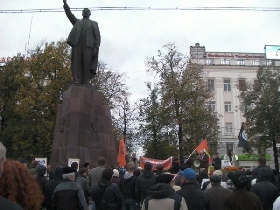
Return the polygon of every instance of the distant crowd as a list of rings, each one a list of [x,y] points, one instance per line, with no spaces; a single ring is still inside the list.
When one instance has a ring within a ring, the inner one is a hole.
[[[280,210],[279,184],[278,173],[274,174],[272,169],[267,166],[265,158],[258,158],[259,166],[252,171],[241,168],[237,171],[226,173],[218,169],[209,174],[204,170],[195,171],[188,163],[189,157],[180,165],[175,159],[171,168],[165,171],[162,164],[154,166],[149,162],[145,163],[143,169],[139,168],[139,162],[134,153],[125,168],[114,169],[106,167],[106,157],[98,157],[97,166],[91,169],[89,163],[84,163],[82,168],[74,161],[70,167],[56,167],[53,171],[50,166],[39,165],[35,159],[28,168],[26,161],[22,160],[6,160],[6,149],[0,141],[0,210],[38,210],[42,209],[51,210],[85,210],[89,209],[96,210],[216,210]]]

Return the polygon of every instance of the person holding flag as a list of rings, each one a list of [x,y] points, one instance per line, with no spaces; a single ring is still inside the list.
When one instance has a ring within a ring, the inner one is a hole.
[[[199,172],[201,172],[203,170],[208,171],[209,159],[209,155],[207,154],[208,148],[208,144],[206,139],[204,139],[196,148],[195,150],[199,153],[198,157],[196,157],[198,158],[196,159],[200,161],[199,170],[200,168]]]
[[[124,135],[121,135],[119,146],[119,150],[117,160],[119,167],[125,167],[126,165],[126,155],[127,153],[125,144],[124,139]]]
[[[248,139],[245,131],[245,126],[246,126],[245,122],[243,122],[241,127],[240,130],[238,137],[239,141],[238,145],[239,147],[243,147],[246,152],[249,153],[251,150],[251,148],[248,143]]]

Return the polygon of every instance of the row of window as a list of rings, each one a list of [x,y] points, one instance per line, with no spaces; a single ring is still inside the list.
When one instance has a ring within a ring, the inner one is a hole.
[[[232,106],[231,102],[226,102],[228,101],[224,102],[224,108],[225,112],[232,112]],[[213,101],[210,101],[208,104],[208,108],[214,112],[216,111],[216,105],[215,103],[217,102]]]
[[[245,79],[239,79],[238,82],[238,87],[239,91],[246,91],[246,83]],[[223,80],[224,86],[224,91],[231,91],[231,83],[230,79],[225,79]],[[215,91],[215,80],[213,79],[208,79],[208,90],[211,91]],[[254,80],[254,87],[256,90],[259,86],[258,80]]]
[[[245,60],[241,59],[237,60],[223,59],[221,59],[220,62],[221,65],[230,65],[232,62],[232,65],[234,65],[233,61],[235,61],[235,64],[239,66],[245,66]],[[259,60],[251,60],[251,65],[256,66],[257,66],[261,65],[261,61]],[[214,60],[212,59],[206,59],[206,65],[212,65],[214,64]],[[266,65],[268,66],[275,65],[274,61],[268,60],[266,60]]]

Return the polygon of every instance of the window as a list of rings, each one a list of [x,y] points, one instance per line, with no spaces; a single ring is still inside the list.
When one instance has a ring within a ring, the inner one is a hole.
[[[230,80],[224,80],[224,91],[231,91],[231,87]]]
[[[252,65],[257,66],[261,65],[260,64],[260,61],[258,60],[253,60],[251,61]]]
[[[260,84],[258,80],[254,80],[254,86],[253,84],[254,90],[259,91],[260,89]]]
[[[231,112],[231,102],[226,102],[224,103],[225,107],[225,112]]]
[[[232,123],[225,123],[225,133],[232,133]]]
[[[209,105],[209,110],[213,111],[214,113],[215,111],[215,101],[210,101],[208,107]]]
[[[230,65],[230,60],[228,59],[221,59],[221,65]]]
[[[214,91],[215,90],[214,83],[214,79],[208,79],[208,90],[210,91]]]
[[[243,60],[236,60],[236,64],[239,65],[244,66],[245,65],[245,61]]]
[[[207,65],[213,65],[214,64],[212,59],[207,59],[206,62]]]
[[[240,79],[239,82],[239,91],[246,91],[246,84],[245,79]]]

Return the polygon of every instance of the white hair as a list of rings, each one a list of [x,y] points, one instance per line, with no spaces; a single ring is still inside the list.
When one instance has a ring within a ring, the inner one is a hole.
[[[6,160],[6,148],[0,141],[0,161],[5,160]]]
[[[75,177],[75,173],[73,172],[74,173],[62,174],[62,178],[65,180],[66,179],[73,179]]]

